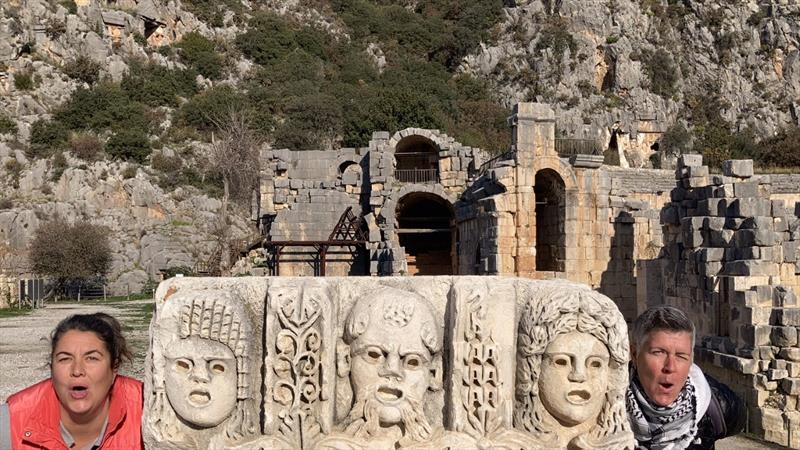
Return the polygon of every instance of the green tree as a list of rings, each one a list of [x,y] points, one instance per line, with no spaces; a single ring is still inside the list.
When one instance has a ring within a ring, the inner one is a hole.
[[[216,79],[221,78],[223,67],[223,58],[216,51],[214,43],[197,32],[191,32],[184,35],[182,39],[175,45],[180,49],[179,53],[182,61],[207,78]]]
[[[33,272],[53,280],[58,291],[62,292],[68,286],[83,285],[102,278],[107,274],[111,266],[111,249],[108,237],[109,231],[104,227],[85,221],[69,222],[62,218],[56,218],[41,224],[35,233],[30,245],[30,261]]]

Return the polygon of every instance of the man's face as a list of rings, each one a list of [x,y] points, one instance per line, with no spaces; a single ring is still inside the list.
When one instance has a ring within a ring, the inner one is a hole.
[[[597,417],[603,406],[608,385],[609,353],[606,345],[590,334],[574,331],[569,333],[558,335],[548,346],[543,357],[539,382],[540,396],[545,407],[560,423],[571,426],[583,423]]]
[[[645,338],[641,348],[633,348],[633,363],[637,371],[640,382],[650,400],[659,406],[667,406],[673,403],[679,395],[686,381],[692,362],[692,337],[690,332],[682,331],[655,330],[649,333]]]
[[[357,400],[365,400],[371,396],[377,403],[380,422],[385,425],[400,424],[402,420],[402,410],[410,404],[421,404],[430,384],[432,356],[419,338],[419,327],[415,327],[413,322],[404,328],[392,328],[374,316],[368,328],[351,345],[351,378]]]
[[[236,361],[232,351],[225,345],[219,342],[194,336],[179,340],[166,348],[166,373],[165,377],[166,393],[170,403],[179,417],[185,421],[203,427],[216,426],[229,416],[237,401],[237,370]]]

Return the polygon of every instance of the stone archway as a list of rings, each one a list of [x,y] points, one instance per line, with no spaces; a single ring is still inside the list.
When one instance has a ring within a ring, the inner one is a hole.
[[[452,275],[457,273],[456,266],[455,244],[456,236],[454,224],[454,212],[448,201],[433,194],[422,192],[415,192],[402,197],[398,203],[395,215],[397,222],[396,230],[400,244],[405,250],[407,266],[409,275]]]
[[[565,271],[566,242],[565,229],[565,212],[566,208],[565,193],[565,183],[559,174],[551,169],[544,169],[536,172],[534,189],[536,204],[535,208],[536,224],[536,271],[556,271],[561,272]]]
[[[411,135],[401,139],[397,144],[395,150],[395,158],[396,162],[395,173],[395,179],[400,182],[409,183],[428,183],[438,181],[438,168],[439,148],[435,142],[425,136],[419,135]]]

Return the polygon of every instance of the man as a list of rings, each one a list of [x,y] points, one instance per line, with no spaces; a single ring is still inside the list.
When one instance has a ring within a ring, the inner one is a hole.
[[[318,448],[352,449],[412,447],[433,438],[434,430],[424,412],[427,392],[439,389],[441,384],[437,370],[442,344],[435,314],[428,301],[414,293],[383,286],[371,294],[356,301],[347,317],[343,339],[349,348],[338,355],[339,375],[349,376],[354,398],[350,412],[339,427],[339,432],[333,434],[318,444]]]
[[[704,374],[698,366],[692,363],[695,334],[694,324],[681,310],[667,306],[650,308],[635,320],[632,331],[630,383],[626,403],[628,413],[637,443],[636,449],[663,450],[676,450],[687,449],[696,450],[713,449],[716,440],[739,433],[743,430],[746,415],[743,402],[725,385]]]

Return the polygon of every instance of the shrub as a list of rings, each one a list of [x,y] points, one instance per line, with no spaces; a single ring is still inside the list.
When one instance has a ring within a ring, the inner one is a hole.
[[[151,158],[151,167],[156,170],[163,172],[168,173],[176,172],[180,170],[182,166],[182,162],[179,156],[167,156],[160,152],[154,154]]]
[[[285,20],[271,13],[258,13],[250,19],[248,31],[237,36],[235,44],[244,54],[259,64],[266,65],[285,57],[292,49],[299,47],[294,31],[288,25]]]
[[[180,123],[193,126],[199,130],[205,132],[211,132],[215,127],[214,121],[223,117],[232,108],[237,109],[241,109],[242,105],[246,104],[246,98],[232,87],[228,85],[218,85],[192,98],[181,107],[178,115]]]
[[[110,137],[106,145],[106,152],[114,158],[127,161],[134,161],[139,163],[143,163],[149,155],[151,150],[149,140],[147,134],[137,129],[124,129],[118,131]]]
[[[669,127],[661,138],[659,148],[666,153],[674,155],[679,155],[687,152],[691,147],[691,135],[682,122],[677,122]]]
[[[5,166],[6,171],[9,173],[11,179],[11,183],[14,188],[19,188],[19,180],[22,170],[22,166],[17,159],[10,159],[6,161]]]
[[[545,26],[539,36],[536,46],[537,50],[551,49],[556,58],[560,58],[566,50],[569,50],[572,57],[576,57],[577,43],[570,32],[568,30],[566,21],[560,17],[556,19],[551,19]]]
[[[645,71],[650,81],[650,90],[658,95],[666,98],[675,95],[677,91],[676,87],[679,80],[679,70],[672,57],[666,50],[660,48],[653,52],[643,52],[642,59]]]
[[[761,142],[760,151],[757,159],[760,164],[764,166],[779,167],[800,167],[800,131],[800,127],[795,126],[783,130],[776,135]]]
[[[77,14],[77,5],[74,0],[59,0],[59,4],[65,8],[69,14]]]
[[[64,73],[71,78],[84,82],[90,85],[95,83],[99,80],[101,65],[94,60],[84,55],[80,55],[66,64],[63,69]]]
[[[0,134],[12,134],[17,132],[17,126],[15,122],[4,113],[0,113]]]
[[[149,121],[146,114],[147,110],[143,104],[131,100],[126,93],[117,84],[103,82],[89,89],[80,88],[74,92],[70,100],[58,110],[54,116],[54,121],[60,121],[68,130],[115,130],[119,128],[145,130],[149,127]]]
[[[139,102],[149,106],[178,106],[179,97],[190,97],[197,92],[197,86],[195,80],[195,73],[191,70],[171,70],[159,65],[152,65],[132,64],[128,73],[121,82],[120,86],[129,99],[135,102]]]
[[[84,284],[106,275],[111,267],[111,252],[108,229],[85,221],[70,223],[60,217],[55,219],[42,223],[36,231],[30,245],[30,263],[34,273],[54,279],[57,289],[63,289],[71,284]]]
[[[51,180],[55,182],[59,180],[63,174],[66,169],[68,168],[68,164],[66,158],[62,152],[59,152],[54,155],[52,162]]]
[[[19,90],[26,91],[33,90],[35,86],[31,72],[22,72],[14,74],[14,84],[15,88]]]
[[[60,121],[53,121],[39,120],[31,126],[30,146],[27,153],[29,157],[48,157],[56,151],[64,147],[69,137],[69,133],[66,127]]]
[[[69,143],[69,150],[77,157],[86,160],[95,160],[100,156],[103,150],[103,143],[98,137],[92,134],[84,133],[80,133],[71,135]]]
[[[180,50],[180,56],[183,62],[196,70],[205,77],[212,79],[217,79],[221,77],[223,66],[223,59],[215,50],[215,44],[197,32],[190,32],[185,35],[177,45]]]
[[[14,201],[10,199],[5,197],[1,197],[3,198],[0,198],[0,210],[6,210],[10,209],[14,207]]]
[[[136,175],[138,171],[138,168],[134,165],[128,165],[123,169],[122,174],[123,179],[128,179],[135,178]]]

